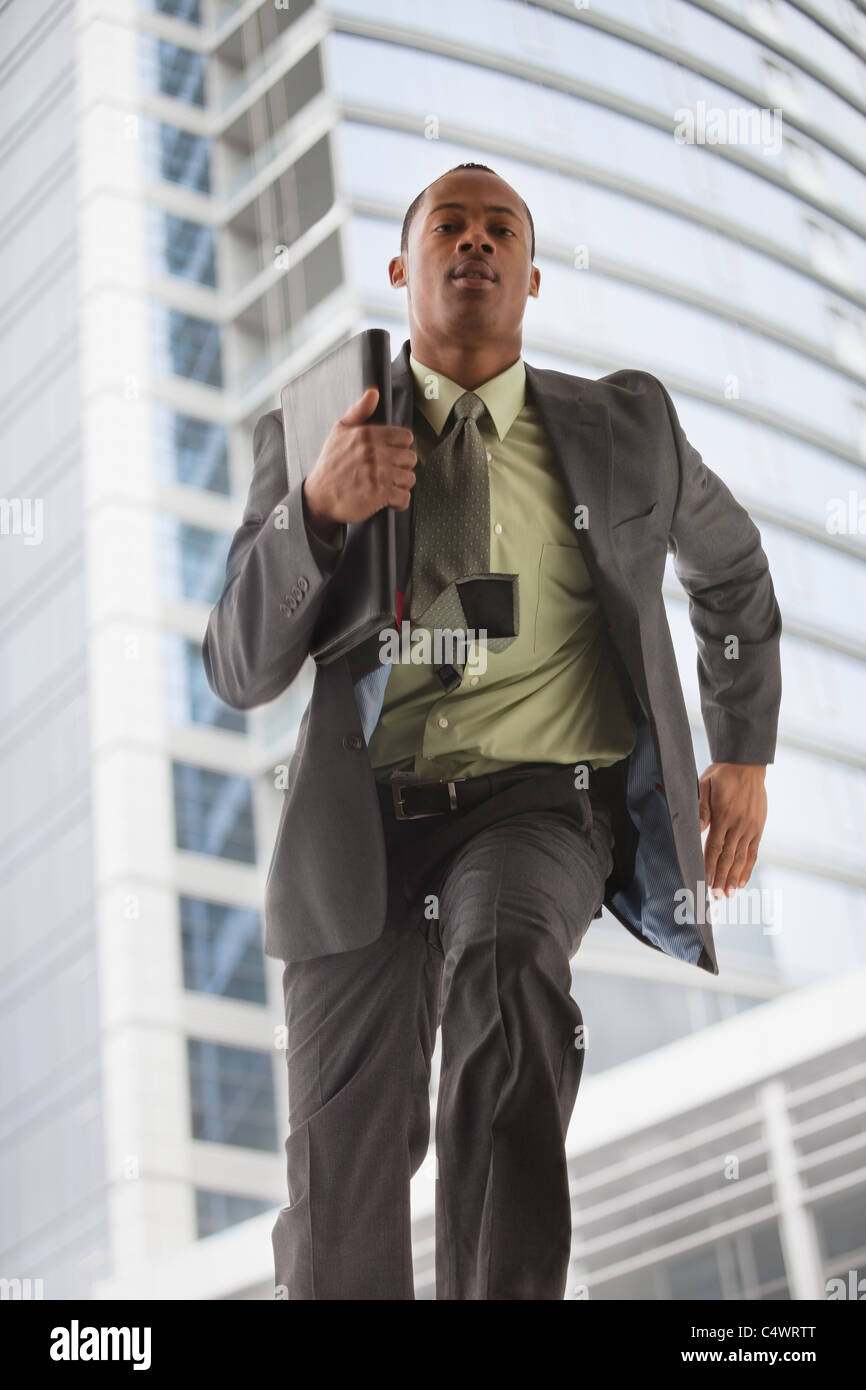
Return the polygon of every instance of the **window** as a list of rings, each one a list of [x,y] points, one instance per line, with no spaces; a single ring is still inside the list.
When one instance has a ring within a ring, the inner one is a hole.
[[[866,1204],[862,1199],[862,1188],[859,1195],[856,1190],[823,1200],[813,1208],[816,1231],[823,1256],[828,1261],[850,1254],[854,1255],[866,1248]]]
[[[163,592],[167,598],[189,600],[212,606],[219,599],[225,580],[226,562],[231,541],[227,533],[216,532],[184,522],[172,515],[163,515],[161,531],[162,577]]]
[[[178,848],[249,864],[256,863],[251,781],[245,777],[216,771],[181,762],[173,762],[173,778],[175,827],[175,841]]]
[[[201,21],[200,14],[200,0],[150,0],[151,8],[158,12],[178,19],[191,24],[199,25]]]
[[[272,1208],[276,1204],[263,1199],[201,1189],[195,1189],[197,1237],[200,1239],[230,1227]]]
[[[724,1297],[716,1248],[711,1246],[668,1261],[666,1270],[672,1300],[719,1300]]]
[[[830,335],[833,350],[839,362],[846,367],[860,374],[866,374],[866,340],[864,336],[862,320],[850,310],[831,305],[829,309]]]
[[[764,84],[771,104],[783,108],[785,114],[804,114],[802,97],[797,87],[793,73],[777,61],[763,57],[764,73]]]
[[[182,896],[180,902],[184,982],[185,989],[262,1004],[266,1003],[266,992],[260,914],[253,909]]]
[[[155,409],[154,432],[159,479],[167,483],[179,483],[227,496],[231,493],[228,465],[227,432],[223,425],[180,413],[160,404]]]
[[[216,287],[215,233],[212,228],[169,213],[158,212],[159,225],[155,233],[156,249],[156,258],[158,270],[205,286]]]
[[[223,383],[221,357],[221,331],[219,325],[170,308],[167,317],[170,368],[176,375],[217,387],[221,387]]]
[[[170,721],[175,727],[190,723],[242,733],[247,729],[246,712],[229,707],[215,695],[208,684],[203,661],[201,645],[174,632],[165,632],[163,636],[164,644],[164,665],[166,684],[166,703]]]
[[[158,138],[159,162],[159,176],[168,181],[177,183],[201,193],[210,193],[210,143],[208,139],[160,122]]]
[[[273,1152],[278,1147],[273,1084],[272,1054],[250,1049],[226,1046],[216,1042],[187,1038],[192,1134],[195,1139]]]
[[[202,107],[205,103],[205,58],[203,54],[179,47],[159,38],[156,51],[156,85],[159,92]]]
[[[850,274],[843,247],[836,230],[812,217],[806,217],[805,222],[810,256],[813,264],[819,272],[829,277],[841,280],[850,280]]]
[[[746,16],[749,22],[772,38],[778,40],[783,37],[783,23],[779,5],[776,0],[747,0]]]
[[[784,139],[784,146],[789,176],[792,182],[798,185],[807,193],[820,198],[826,197],[825,181],[815,152],[801,141],[793,138],[786,131]]]

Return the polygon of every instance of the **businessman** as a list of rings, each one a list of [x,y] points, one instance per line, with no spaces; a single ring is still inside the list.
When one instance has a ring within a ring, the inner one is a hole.
[[[531,366],[521,355],[524,308],[540,291],[532,216],[517,192],[484,165],[467,164],[440,176],[411,203],[389,280],[406,293],[411,335],[393,362],[391,426],[368,424],[378,393],[370,389],[334,426],[302,489],[288,491],[279,411],[258,419],[248,505],[229,552],[225,588],[209,619],[202,654],[212,690],[242,710],[273,700],[292,682],[308,654],[325,595],[339,599],[346,528],[391,505],[397,525],[397,619],[413,633],[473,632],[472,645],[425,661],[400,660],[378,635],[317,672],[294,752],[266,892],[266,953],[284,962],[290,1131],[286,1144],[289,1201],[274,1226],[275,1296],[305,1300],[413,1299],[409,1183],[428,1150],[430,1057],[441,1024],[442,1062],[436,1118],[436,1298],[562,1300],[572,1236],[565,1139],[581,1076],[586,1036],[569,964],[602,904],[644,945],[717,975],[707,893],[731,893],[750,879],[766,817],[765,768],[774,758],[780,691],[780,616],[758,528],[686,438],[667,390],[650,372],[624,368],[598,381]],[[667,552],[688,595],[711,763],[699,780],[661,590]]]

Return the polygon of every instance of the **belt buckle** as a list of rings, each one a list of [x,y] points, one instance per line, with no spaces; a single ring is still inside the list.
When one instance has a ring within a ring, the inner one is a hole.
[[[415,779],[413,774],[398,774],[391,779],[392,799],[396,819],[404,821],[446,814],[444,810],[421,811],[413,813],[405,809],[402,795],[404,787],[413,786],[433,785],[430,783],[423,783]],[[467,780],[464,776],[456,779],[451,779],[444,783],[449,789],[449,810],[454,811],[457,807],[455,783]]]

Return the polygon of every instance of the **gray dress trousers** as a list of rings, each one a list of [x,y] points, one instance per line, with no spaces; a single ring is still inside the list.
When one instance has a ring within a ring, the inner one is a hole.
[[[409,1181],[426,1156],[430,1134],[429,1087],[437,1025],[442,1028],[442,1056],[436,1114],[436,1298],[450,1300],[563,1299],[572,1237],[565,1139],[584,1060],[581,1011],[571,993],[570,962],[601,902],[614,859],[610,812],[599,792],[575,789],[571,767],[535,764],[491,774],[489,800],[444,815],[397,822],[388,788],[379,788],[388,864],[388,911],[382,935],[362,948],[286,964],[284,971],[290,1133],[286,1143],[289,1205],[280,1211],[273,1233],[276,1297],[305,1300],[414,1300]],[[334,847],[333,872],[339,873],[339,846]]]

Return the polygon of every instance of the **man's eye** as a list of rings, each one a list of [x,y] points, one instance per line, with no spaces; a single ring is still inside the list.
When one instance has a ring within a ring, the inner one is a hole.
[[[450,231],[454,229],[456,224],[450,223],[443,223],[435,225],[433,231],[445,230]],[[515,236],[514,228],[504,225],[493,228],[493,230],[499,232],[507,232],[511,237]]]

